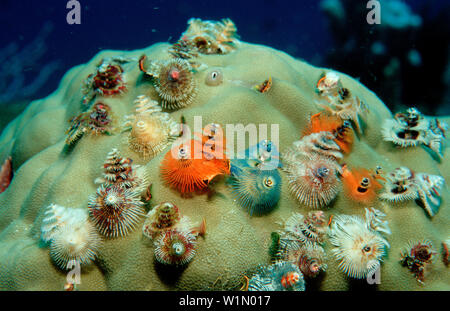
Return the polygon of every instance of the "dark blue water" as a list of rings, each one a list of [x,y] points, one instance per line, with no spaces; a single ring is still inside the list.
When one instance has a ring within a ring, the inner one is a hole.
[[[279,5],[274,1],[191,1],[151,1],[137,0],[128,2],[104,0],[80,0],[82,7],[82,16],[81,25],[67,25],[66,20],[66,0],[52,1],[26,1],[2,0],[0,6],[1,11],[0,26],[2,30],[1,45],[13,40],[29,41],[46,21],[51,21],[55,27],[48,41],[51,52],[56,57],[67,57],[67,61],[84,62],[100,49],[108,48],[119,49],[137,49],[159,41],[176,40],[185,29],[187,20],[192,17],[216,20],[226,17],[231,18],[236,24],[242,40],[270,45],[276,48],[289,50],[299,56],[309,58],[324,49],[328,38],[323,17],[317,6],[317,0],[303,0],[295,6],[287,3]]]

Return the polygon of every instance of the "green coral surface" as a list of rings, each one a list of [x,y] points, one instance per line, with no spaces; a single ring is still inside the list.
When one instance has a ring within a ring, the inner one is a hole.
[[[135,164],[145,165],[152,187],[151,207],[166,200],[178,206],[182,215],[188,215],[194,223],[206,218],[207,235],[198,238],[197,253],[193,260],[183,269],[155,264],[152,241],[142,235],[143,217],[136,230],[124,237],[105,240],[93,265],[83,269],[77,290],[228,290],[241,288],[243,275],[250,276],[260,264],[270,264],[271,233],[281,229],[284,221],[294,212],[307,213],[309,208],[298,203],[289,191],[285,173],[281,172],[283,182],[281,198],[277,207],[267,215],[251,216],[233,201],[230,189],[223,179],[213,184],[213,195],[197,194],[187,199],[161,182],[159,165],[169,147],[152,159],[144,159],[128,148],[126,134],[117,131],[112,135],[85,135],[69,150],[65,145],[65,132],[69,126],[68,120],[82,112],[82,88],[85,78],[94,72],[101,59],[112,56],[132,57],[136,59],[124,74],[128,90],[120,96],[97,98],[111,107],[117,125],[121,124],[125,115],[133,113],[135,97],[143,94],[160,101],[153,85],[138,68],[137,60],[143,53],[151,60],[171,59],[166,42],[135,51],[102,51],[86,64],[71,69],[63,78],[58,89],[48,97],[33,102],[4,130],[0,140],[0,161],[12,156],[15,175],[9,188],[0,195],[0,290],[63,290],[67,273],[59,269],[51,260],[48,248],[39,241],[44,209],[52,203],[74,208],[87,208],[88,197],[96,191],[94,180],[102,174],[102,166],[107,154],[114,148],[118,148],[122,156],[133,158]],[[203,126],[209,123],[230,124],[279,124],[279,144],[281,154],[295,141],[299,139],[311,116],[321,110],[314,104],[316,83],[325,69],[315,67],[269,47],[241,42],[237,49],[225,55],[199,55],[196,61],[207,66],[193,74],[199,90],[192,104],[185,108],[168,112],[177,123],[183,115],[187,124],[193,128],[194,116],[202,116]],[[376,286],[379,290],[450,290],[449,271],[442,261],[441,244],[449,235],[450,203],[449,191],[444,188],[440,212],[432,218],[414,201],[393,205],[378,200],[371,205],[385,213],[393,234],[387,237],[391,247],[381,266],[381,283]],[[369,107],[370,112],[363,116],[363,134],[357,135],[351,152],[341,162],[353,167],[375,168],[379,164],[386,173],[399,166],[406,166],[417,172],[441,175],[450,182],[450,153],[446,151],[442,161],[438,161],[422,147],[399,148],[381,138],[381,125],[386,118],[392,118],[392,114],[376,95],[350,76],[341,73],[342,84]],[[416,281],[413,274],[399,263],[401,250],[409,240],[430,239],[438,253],[423,285]],[[368,286],[366,282],[349,279],[340,269],[330,252],[331,246],[328,241],[324,247],[328,255],[328,270],[317,278],[306,283],[306,289],[331,290],[346,290]],[[325,210],[326,215],[345,214],[364,215],[364,206],[353,201],[342,192]],[[223,83],[217,86],[205,85],[206,75],[215,68],[223,72]],[[270,77],[274,80],[271,89],[265,93],[256,92],[253,87]]]

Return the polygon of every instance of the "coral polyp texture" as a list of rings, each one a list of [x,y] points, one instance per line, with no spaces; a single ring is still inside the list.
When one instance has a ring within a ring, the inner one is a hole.
[[[343,73],[316,67],[269,47],[240,41],[235,23],[227,19],[217,22],[191,19],[187,29],[174,44],[156,43],[136,51],[102,51],[91,60],[68,71],[56,91],[47,97],[33,102],[3,132],[0,138],[1,187],[0,200],[0,289],[5,290],[195,290],[349,290],[358,286],[389,290],[450,290],[449,271],[440,253],[431,260],[420,257],[422,252],[403,251],[409,241],[430,241],[439,253],[442,245],[448,246],[450,158],[445,133],[449,117],[426,117],[411,109],[394,116],[378,97],[355,79]],[[67,282],[68,267],[72,260],[81,265],[81,284],[72,287]],[[364,278],[375,273],[381,282],[368,284]]]

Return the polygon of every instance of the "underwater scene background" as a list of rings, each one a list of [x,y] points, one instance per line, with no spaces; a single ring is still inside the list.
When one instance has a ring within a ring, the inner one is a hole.
[[[404,0],[354,1],[350,0],[260,1],[137,1],[130,2],[98,0],[22,1],[0,0],[0,242],[0,290],[241,290],[245,291],[364,290],[450,290],[448,263],[450,154],[448,150],[448,124],[450,120],[450,5],[449,1]],[[80,24],[69,24],[69,12],[80,3]],[[242,130],[245,149],[234,148],[234,131]]]

